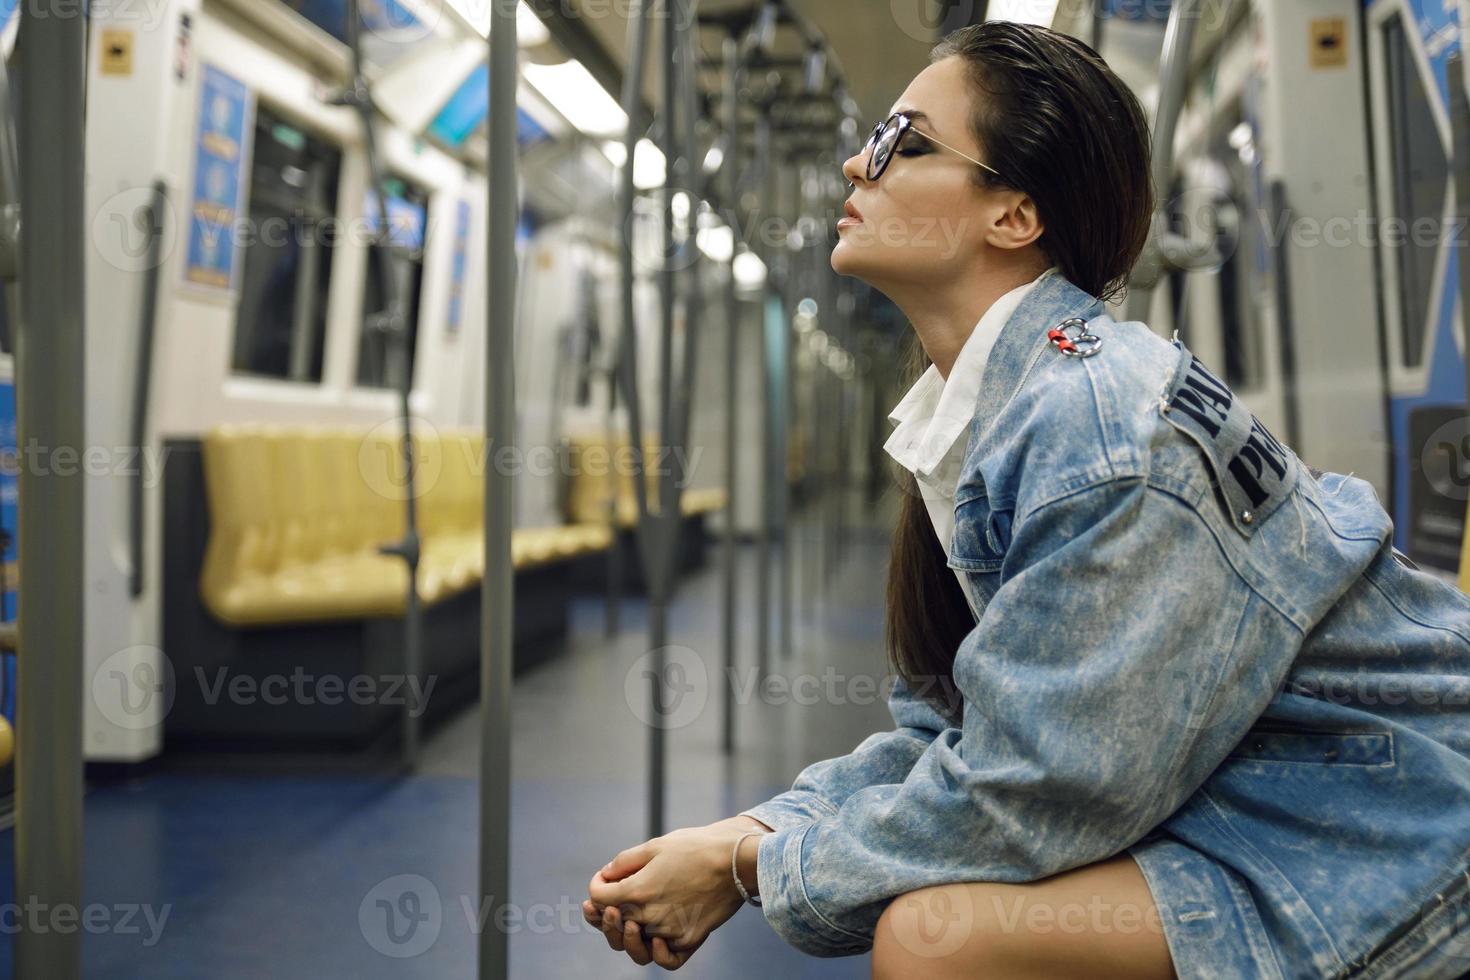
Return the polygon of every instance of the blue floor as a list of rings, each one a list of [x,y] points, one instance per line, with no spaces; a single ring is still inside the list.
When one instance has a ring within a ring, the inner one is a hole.
[[[477,720],[473,710],[432,732],[418,775],[410,778],[354,773],[279,774],[167,772],[94,788],[86,797],[85,975],[109,978],[290,978],[471,977],[475,975],[477,791]],[[582,921],[579,908],[589,877],[616,852],[645,839],[645,729],[624,689],[644,649],[644,604],[628,600],[619,637],[605,638],[600,598],[576,601],[571,634],[556,659],[518,677],[514,705],[511,895],[483,912],[509,929],[512,978],[642,977],[658,967],[638,967]],[[851,697],[819,705],[753,698],[737,711],[740,751],[731,759],[719,752],[719,699],[712,695],[687,724],[668,732],[668,829],[718,820],[784,789],[804,764],[841,753],[891,721],[882,702]],[[886,542],[870,534],[855,540],[827,588],[811,602],[796,602],[791,659],[772,653],[776,673],[883,676],[881,601]],[[695,978],[867,978],[869,957],[816,960],[785,946],[753,908],[742,908],[679,972]],[[720,676],[718,549],[709,567],[683,583],[671,613],[670,639],[704,662],[711,683]],[[753,664],[753,560],[743,553],[740,669]],[[12,833],[0,835],[0,897],[11,904]],[[9,970],[15,905],[0,918],[0,969]],[[812,554],[804,537],[797,558]],[[800,566],[795,582],[812,582]]]

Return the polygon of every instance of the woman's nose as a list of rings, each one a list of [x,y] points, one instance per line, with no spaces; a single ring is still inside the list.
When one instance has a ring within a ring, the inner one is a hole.
[[[867,152],[866,148],[847,159],[842,165],[842,172],[850,184],[855,185],[866,181],[866,168]]]

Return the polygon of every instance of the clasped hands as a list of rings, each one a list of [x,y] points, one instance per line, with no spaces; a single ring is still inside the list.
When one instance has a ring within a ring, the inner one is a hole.
[[[651,962],[671,971],[683,965],[716,928],[732,916],[744,904],[731,874],[731,851],[742,833],[770,828],[751,817],[739,816],[702,827],[680,829],[622,851],[595,873],[589,883],[589,898],[581,904],[585,921],[601,930],[613,950],[625,952],[642,966]],[[743,882],[754,895],[754,851],[760,837],[751,837],[741,842]]]

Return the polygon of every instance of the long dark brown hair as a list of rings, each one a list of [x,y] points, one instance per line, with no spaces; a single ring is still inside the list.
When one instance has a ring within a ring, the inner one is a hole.
[[[1077,39],[1043,27],[994,20],[953,32],[932,49],[931,62],[957,56],[965,60],[976,106],[970,125],[984,156],[1007,180],[975,167],[975,181],[983,187],[1008,187],[1025,192],[1034,202],[1044,230],[1037,245],[1070,283],[1099,298],[1112,299],[1124,289],[1131,269],[1146,244],[1153,207],[1148,124],[1138,100],[1092,48]],[[894,670],[949,718],[960,718],[961,699],[952,681],[953,660],[960,643],[974,625],[974,618],[936,536],[912,473],[899,469],[902,491],[887,584],[887,648]],[[915,336],[908,365],[910,383],[928,366],[929,360]]]

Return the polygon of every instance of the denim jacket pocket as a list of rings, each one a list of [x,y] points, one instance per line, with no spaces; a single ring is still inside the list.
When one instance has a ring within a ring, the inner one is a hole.
[[[1321,765],[1394,766],[1393,736],[1386,732],[1342,732],[1278,726],[1259,726],[1252,729],[1228,755],[1228,761],[1313,764]]]
[[[988,494],[981,492],[964,498],[955,506],[955,526],[948,563],[950,567],[967,571],[994,572],[999,570],[1010,542],[1012,509],[993,508]]]

